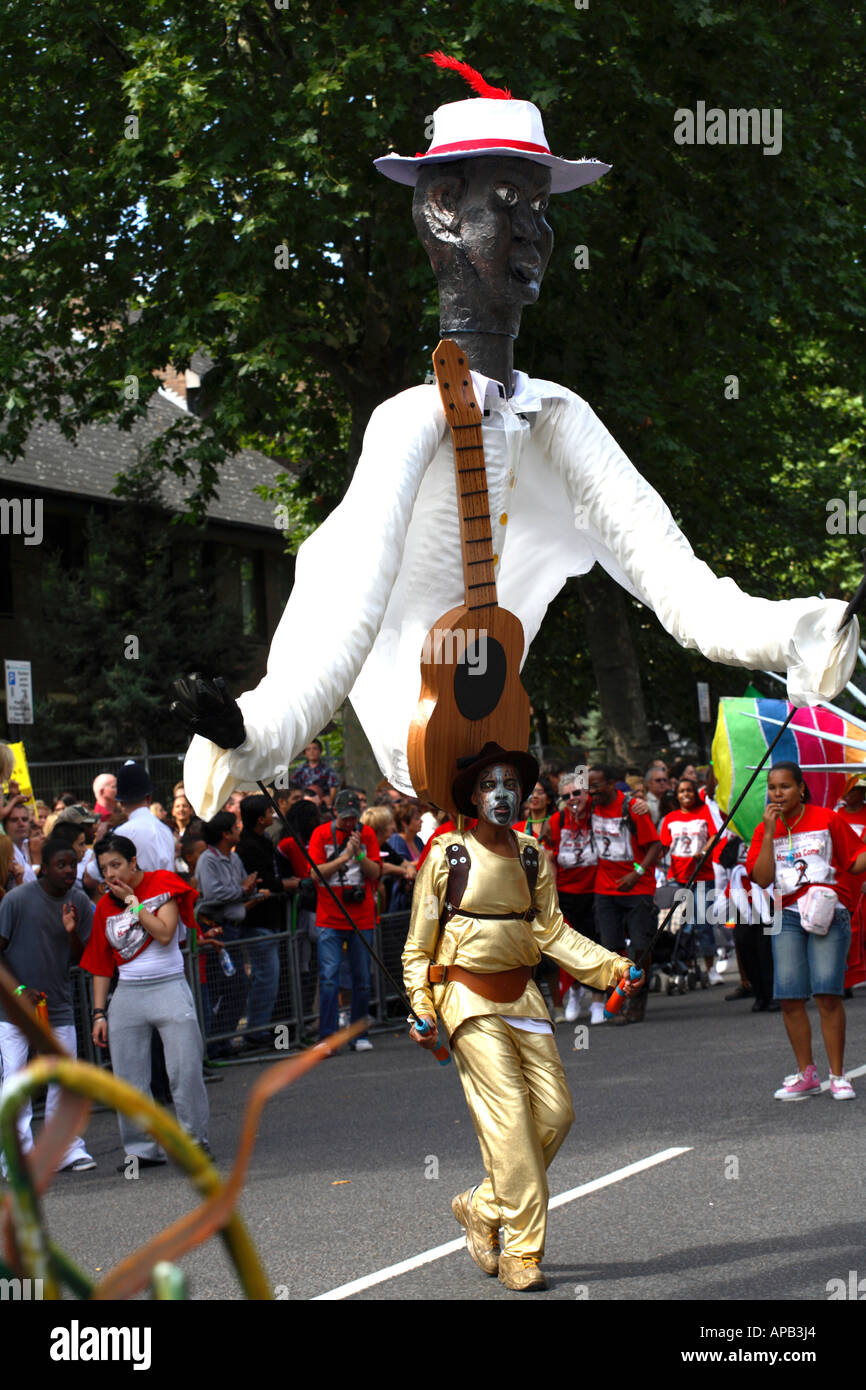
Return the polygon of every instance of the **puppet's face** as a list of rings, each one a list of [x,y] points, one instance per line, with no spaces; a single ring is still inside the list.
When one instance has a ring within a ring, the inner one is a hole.
[[[482,157],[466,161],[467,183],[460,209],[459,243],[477,278],[479,289],[493,300],[523,305],[535,302],[553,248],[553,233],[545,217],[549,196],[550,173],[545,167],[520,158]]]
[[[480,773],[472,799],[478,810],[479,817],[498,827],[509,827],[517,818],[520,804],[521,784],[516,769],[509,765],[494,765]]]
[[[545,217],[550,187],[550,170],[518,156],[484,156],[442,165],[442,171],[433,175],[415,211],[416,226],[429,253],[439,284],[442,322],[452,328],[483,332],[506,332],[516,336],[523,306],[536,302],[553,246],[553,233]]]

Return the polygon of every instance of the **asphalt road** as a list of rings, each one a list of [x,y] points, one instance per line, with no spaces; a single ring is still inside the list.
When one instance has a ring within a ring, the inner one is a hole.
[[[551,1213],[544,1266],[551,1288],[520,1300],[828,1300],[828,1280],[866,1275],[866,1217],[862,1211],[866,1074],[859,1079],[859,1100],[839,1104],[827,1094],[798,1103],[776,1103],[772,1093],[793,1066],[780,1015],[752,1015],[749,1002],[725,1003],[718,988],[674,998],[651,997],[645,1024],[626,1028],[592,1027],[582,1050],[572,1048],[573,1025],[559,1025],[558,1041],[575,1103],[577,1121],[550,1171],[551,1196],[567,1196]],[[279,1298],[303,1301],[328,1295],[359,1300],[510,1300],[518,1297],[478,1271],[463,1248],[352,1290],[351,1285],[460,1239],[449,1200],[483,1175],[477,1144],[454,1067],[441,1068],[411,1043],[405,1031],[376,1035],[372,1053],[338,1055],[268,1102],[241,1207]],[[148,1170],[132,1182],[114,1172],[122,1157],[113,1115],[97,1114],[88,1130],[96,1171],[58,1176],[45,1201],[50,1234],[87,1270],[104,1270],[196,1203],[190,1186],[174,1169]],[[217,1165],[227,1168],[235,1151],[244,1101],[262,1065],[226,1068],[224,1080],[208,1088],[212,1111],[211,1137]],[[183,1260],[194,1300],[239,1299],[238,1281],[217,1240]],[[866,989],[848,1004],[848,1071],[866,1066]],[[619,1171],[646,1160],[653,1165],[620,1177]],[[815,1057],[824,1080],[827,1064],[819,1042]],[[571,1195],[612,1174],[608,1185]]]

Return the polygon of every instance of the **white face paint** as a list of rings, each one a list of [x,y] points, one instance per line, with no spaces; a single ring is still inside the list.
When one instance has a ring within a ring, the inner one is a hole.
[[[497,827],[510,826],[517,818],[520,804],[521,782],[516,770],[511,765],[494,765],[480,774],[475,790],[474,799],[478,808],[480,817]]]

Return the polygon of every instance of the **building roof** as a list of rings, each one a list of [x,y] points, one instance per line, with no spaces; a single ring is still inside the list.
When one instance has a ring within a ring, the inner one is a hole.
[[[74,443],[64,437],[56,423],[49,421],[35,427],[28,438],[23,456],[14,463],[0,456],[0,480],[52,491],[101,500],[116,500],[112,493],[118,475],[130,471],[146,444],[188,411],[176,392],[162,388],[151,397],[146,416],[126,432],[111,424],[92,424],[81,428]],[[273,531],[275,514],[274,505],[266,502],[253,491],[255,485],[272,482],[285,465],[254,450],[245,450],[227,459],[220,469],[218,495],[207,508],[207,518]],[[163,476],[162,496],[167,506],[174,511],[184,510],[192,486],[168,471]]]

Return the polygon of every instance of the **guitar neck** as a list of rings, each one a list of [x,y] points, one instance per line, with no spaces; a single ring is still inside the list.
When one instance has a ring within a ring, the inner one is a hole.
[[[478,612],[498,606],[487,478],[481,426],[481,411],[476,401],[467,359],[453,340],[442,340],[432,356],[445,412],[451,431],[454,451],[464,585],[464,601],[469,610]]]

